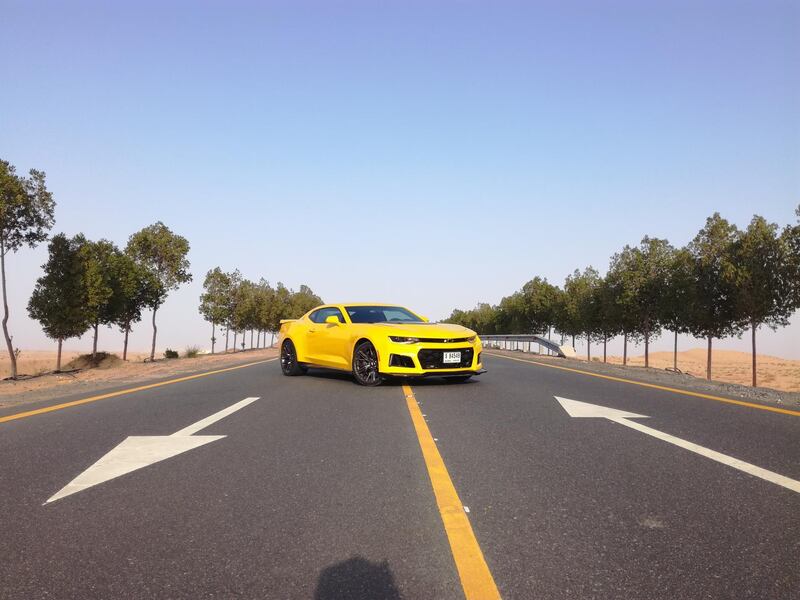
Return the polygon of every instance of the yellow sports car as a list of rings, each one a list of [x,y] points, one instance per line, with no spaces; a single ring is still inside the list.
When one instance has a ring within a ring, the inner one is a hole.
[[[330,304],[317,307],[298,319],[281,321],[279,341],[281,367],[284,375],[293,376],[304,374],[308,367],[319,367],[351,372],[359,384],[369,386],[379,385],[387,376],[414,377],[434,376],[447,378],[451,381],[465,381],[472,376],[485,372],[481,364],[481,342],[475,332],[459,325],[440,323],[433,323],[403,307],[391,305],[365,304]]]

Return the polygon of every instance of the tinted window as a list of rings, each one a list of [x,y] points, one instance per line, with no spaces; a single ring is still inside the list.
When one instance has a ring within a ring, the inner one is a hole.
[[[311,313],[309,317],[313,322],[318,323],[324,323],[329,316],[336,316],[340,323],[345,323],[344,318],[341,312],[338,308],[331,307],[319,309]]]
[[[420,317],[401,307],[387,306],[354,306],[352,307],[346,307],[350,320],[354,323],[404,322],[422,322]]]

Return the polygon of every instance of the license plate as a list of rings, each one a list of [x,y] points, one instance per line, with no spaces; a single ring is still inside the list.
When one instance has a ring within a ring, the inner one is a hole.
[[[443,363],[449,363],[447,364],[457,363],[461,363],[461,352],[443,352]]]

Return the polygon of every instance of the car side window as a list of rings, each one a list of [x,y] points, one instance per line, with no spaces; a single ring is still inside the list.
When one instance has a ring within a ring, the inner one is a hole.
[[[338,308],[332,307],[327,308],[323,308],[313,312],[309,316],[311,321],[317,323],[325,323],[326,319],[331,316],[336,316],[340,323],[346,323],[341,312]]]

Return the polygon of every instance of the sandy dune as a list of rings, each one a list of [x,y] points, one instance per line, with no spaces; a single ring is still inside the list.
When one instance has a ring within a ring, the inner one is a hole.
[[[794,360],[765,355],[757,355],[757,373],[759,386],[786,391],[800,391],[800,360]],[[712,378],[719,381],[748,385],[752,382],[751,365],[751,355],[745,352],[726,350],[712,350]],[[706,349],[696,348],[678,353],[678,369],[694,376],[704,378],[706,374]],[[673,364],[673,356],[671,352],[650,352],[650,366],[656,368],[671,368]],[[644,355],[629,358],[629,365],[644,366]],[[622,356],[609,357],[609,362],[622,364]]]

